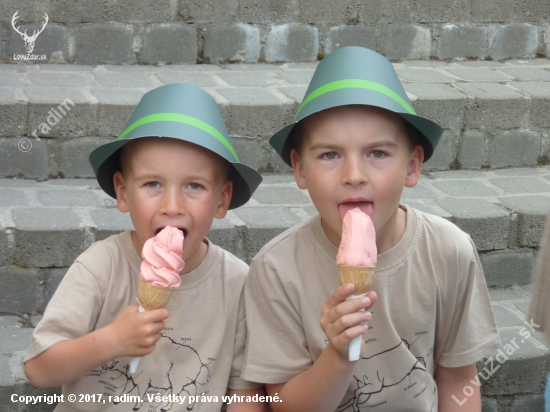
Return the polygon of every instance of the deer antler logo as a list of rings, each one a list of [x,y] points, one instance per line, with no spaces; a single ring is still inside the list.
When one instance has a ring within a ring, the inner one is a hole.
[[[18,11],[16,11],[12,18],[11,22],[14,29],[17,33],[21,35],[22,39],[25,41],[25,47],[29,55],[34,50],[35,42],[39,34],[43,31],[47,24],[49,20],[48,16],[45,12],[45,20],[41,29],[39,30],[33,30],[33,34],[30,36],[27,35],[27,30],[23,33],[19,30],[19,26],[16,27],[16,21],[18,17]]]

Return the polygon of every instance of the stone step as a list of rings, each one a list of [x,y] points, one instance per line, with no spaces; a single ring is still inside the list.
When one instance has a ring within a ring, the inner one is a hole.
[[[521,411],[530,412],[543,411],[545,377],[550,363],[550,346],[544,340],[539,332],[531,330],[526,319],[530,296],[529,287],[521,287],[492,289],[489,292],[503,346],[500,352],[496,351],[483,360],[478,362],[479,379],[482,386],[483,412],[510,412]],[[54,406],[42,401],[34,405],[26,405],[20,402],[12,402],[12,395],[14,400],[19,400],[21,396],[32,396],[61,394],[60,388],[41,390],[32,387],[25,378],[22,365],[22,358],[29,343],[33,328],[39,320],[41,316],[21,316],[5,315],[0,317],[0,404],[11,412],[44,411],[52,411]],[[468,406],[469,388],[465,388],[464,393],[456,393],[457,400]]]
[[[215,97],[220,106],[236,148],[243,162],[263,172],[284,172],[289,171],[268,144],[269,137],[287,123],[291,122],[302,99],[317,63],[298,64],[214,65],[131,66],[24,65],[0,65],[0,177],[21,177],[43,179],[50,177],[81,178],[93,177],[87,158],[93,148],[118,136],[138,101],[145,92],[161,85],[176,82],[189,82],[204,88]],[[451,63],[413,61],[394,65],[418,113],[437,121],[446,130],[434,155],[425,165],[425,170],[476,169],[545,165],[550,159],[550,59],[532,59],[503,62],[468,61]]]
[[[23,314],[37,314],[42,312],[64,274],[75,258],[94,242],[132,227],[128,214],[122,214],[117,210],[115,201],[100,190],[95,179],[53,179],[41,182],[23,179],[0,179],[0,282],[3,286],[0,313]],[[479,252],[488,285],[494,287],[530,284],[537,249],[541,238],[545,217],[550,208],[550,166],[543,167],[503,169],[491,171],[446,171],[425,173],[416,188],[404,190],[402,202],[418,209],[441,216],[455,223],[471,236]],[[208,236],[213,241],[247,262],[273,237],[316,213],[307,192],[298,189],[292,175],[265,175],[264,180],[251,199],[245,206],[229,212],[224,220],[216,220]]]
[[[12,20],[17,10],[19,31],[41,30],[47,13],[50,21],[36,40],[33,52],[35,62],[91,64],[141,64],[210,62],[284,62],[313,61],[339,47],[347,45],[365,46],[377,50],[392,59],[464,59],[497,60],[550,55],[550,45],[547,22],[550,17],[550,6],[546,0],[496,1],[472,0],[467,2],[439,0],[413,2],[400,0],[361,1],[341,0],[337,1],[303,0],[286,1],[274,0],[253,1],[249,0],[193,0],[131,1],[77,2],[69,8],[62,0],[47,1],[29,0],[24,3],[14,0],[4,0],[0,5],[0,31],[4,37],[4,51],[0,46],[0,61],[18,61],[27,56],[26,44],[12,26]]]

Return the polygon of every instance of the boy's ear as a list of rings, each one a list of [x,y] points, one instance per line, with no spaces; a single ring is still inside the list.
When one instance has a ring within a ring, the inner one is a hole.
[[[222,219],[226,216],[228,209],[229,205],[231,201],[233,189],[233,183],[231,179],[227,179],[223,185],[220,193],[219,202],[216,208],[214,215],[215,218]]]
[[[125,186],[124,177],[121,171],[116,171],[113,177],[113,182],[116,195],[117,199],[117,207],[119,211],[124,213],[129,211],[129,207],[127,197],[127,191]]]
[[[307,185],[303,163],[297,150],[294,147],[290,152],[290,157],[296,183],[300,189],[307,189]]]
[[[424,158],[424,151],[422,146],[418,144],[413,148],[409,163],[405,182],[405,186],[410,188],[414,187],[418,183],[420,176],[423,162]]]

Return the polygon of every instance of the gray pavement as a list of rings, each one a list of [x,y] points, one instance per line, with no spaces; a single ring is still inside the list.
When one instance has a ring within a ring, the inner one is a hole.
[[[85,178],[93,176],[86,158],[92,149],[118,135],[122,130],[134,107],[145,92],[161,85],[178,82],[192,83],[207,90],[219,104],[240,157],[245,163],[266,173],[288,171],[288,167],[281,162],[268,145],[267,140],[277,130],[292,120],[306,90],[317,63],[287,63],[279,64],[128,66],[104,66],[0,64],[0,156],[6,160],[0,164],[0,177],[18,176],[43,179],[50,177]],[[432,159],[425,164],[426,170],[469,169],[532,166],[547,163],[550,156],[550,60],[542,58],[501,62],[481,61],[444,62],[440,61],[409,61],[393,64],[418,113],[439,122],[446,131]],[[23,137],[33,146],[23,153],[18,145]],[[64,112],[59,108],[65,101]]]

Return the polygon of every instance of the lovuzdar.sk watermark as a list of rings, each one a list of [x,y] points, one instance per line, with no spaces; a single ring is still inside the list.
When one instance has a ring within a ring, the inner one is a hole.
[[[16,26],[16,21],[20,16],[18,15],[19,11],[16,11],[13,16],[11,22],[13,28],[22,38],[25,43],[25,48],[28,54],[14,54],[13,59],[15,61],[46,61],[47,59],[46,54],[42,54],[38,55],[32,53],[34,49],[36,41],[38,37],[44,30],[49,20],[48,16],[45,12],[44,17],[44,21],[40,29],[34,29],[31,35],[27,34],[27,29],[22,32],[20,29],[20,26]]]

